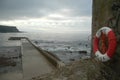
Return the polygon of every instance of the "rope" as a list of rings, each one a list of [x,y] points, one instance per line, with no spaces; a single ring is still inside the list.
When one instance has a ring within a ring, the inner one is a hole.
[[[100,50],[102,54],[105,54],[107,50],[107,42],[108,44],[107,40],[108,42],[107,37],[103,32],[101,35],[100,41],[101,39],[101,45]]]

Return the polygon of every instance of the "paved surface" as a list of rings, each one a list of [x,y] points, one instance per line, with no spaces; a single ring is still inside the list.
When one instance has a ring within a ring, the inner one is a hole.
[[[55,69],[55,68],[42,54],[31,44],[26,40],[22,40],[22,47],[21,49],[20,48],[18,52],[21,52],[21,50],[22,49],[22,64],[17,67],[21,67],[21,70],[16,69],[15,68],[15,67],[9,69],[9,67],[5,70],[9,70],[7,72],[3,73],[1,71],[0,76],[0,80],[28,80],[32,78],[33,77],[39,76],[46,73],[49,73]],[[17,51],[10,48],[7,49],[8,50],[10,51],[6,51],[6,49],[5,50],[1,50],[3,54],[4,51],[8,52],[14,56],[15,56],[13,53],[13,51]],[[15,69],[15,70],[10,71],[12,70],[10,69]]]
[[[37,49],[33,47],[28,41],[25,40],[21,42],[24,43],[21,45],[23,45],[22,49],[23,53],[22,56],[23,54],[22,60],[23,64],[22,62],[23,66],[23,75],[24,79],[28,79],[32,77],[38,76],[42,74],[49,73],[54,69],[53,65],[50,63],[49,62],[40,52],[36,50]]]
[[[23,74],[20,72],[8,72],[10,73],[0,74],[0,80],[23,80]]]
[[[22,80],[23,78],[22,68],[21,55],[20,57],[21,53],[21,49],[20,45],[18,46],[6,46],[8,47],[4,46],[0,47],[0,80]]]

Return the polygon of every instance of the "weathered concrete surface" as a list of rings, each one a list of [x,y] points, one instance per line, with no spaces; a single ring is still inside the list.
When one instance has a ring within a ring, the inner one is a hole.
[[[22,45],[18,47],[18,46],[11,47],[13,46],[5,47],[1,47],[0,50],[1,55],[0,56],[0,61],[1,59],[0,66],[0,80],[27,80],[35,76],[42,75],[48,73],[50,73],[56,69],[55,65],[52,64],[43,54],[43,52],[41,55],[41,52],[33,46],[34,45],[27,40],[21,40]],[[21,68],[20,69],[20,70],[17,69]],[[19,62],[19,65],[17,65],[18,64]],[[22,52],[22,56],[21,54]],[[14,59],[15,57],[15,61]],[[16,68],[16,64],[17,66]]]
[[[33,48],[33,45],[29,43],[29,42],[25,40],[26,41],[22,41],[23,44],[22,45],[23,56],[22,59],[23,69],[23,73],[24,79],[28,79],[38,75],[43,75],[41,74],[49,73],[55,69],[53,65],[38,51],[34,46]]]
[[[104,27],[102,26],[106,26],[113,27],[115,24],[117,16],[117,11],[112,10],[112,6],[114,2],[119,3],[120,1],[120,0],[93,0],[93,6],[92,21],[92,32],[93,36],[92,34],[93,38],[99,28]],[[113,30],[116,34],[117,38],[117,49],[115,55],[111,60],[106,63],[105,64],[109,67],[111,68],[120,75],[120,34],[117,33],[117,29],[120,33],[120,20],[119,20],[118,24],[119,22],[118,26],[115,26],[116,29],[113,28]],[[112,20],[112,24],[111,22]]]
[[[0,80],[23,80],[23,74],[20,72],[9,72],[5,74],[0,74]]]
[[[21,59],[21,47],[19,46],[9,46],[5,47],[7,46],[4,46],[0,47],[0,80],[22,80],[23,78],[22,70]]]

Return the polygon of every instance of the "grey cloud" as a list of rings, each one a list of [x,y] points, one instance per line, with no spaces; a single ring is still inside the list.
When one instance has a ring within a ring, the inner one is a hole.
[[[59,12],[59,10],[64,9],[72,9],[72,12],[69,13],[71,14],[67,16],[73,16],[71,17],[78,16],[91,16],[91,4],[92,0],[0,0],[0,20],[5,20],[18,19],[24,17],[28,17],[32,18],[41,17],[48,15],[55,12]]]

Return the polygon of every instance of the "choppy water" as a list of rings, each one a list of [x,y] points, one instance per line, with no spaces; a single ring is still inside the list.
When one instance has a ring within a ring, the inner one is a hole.
[[[19,41],[9,41],[8,38],[13,36],[22,37],[27,37],[29,38],[38,46],[45,50],[49,51],[55,54],[59,57],[65,62],[69,62],[71,60],[78,60],[86,56],[90,56],[91,48],[91,44],[90,33],[0,33],[0,46],[18,46],[22,43]],[[79,51],[87,51],[87,54],[80,53]]]

